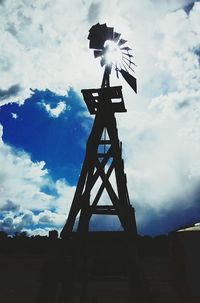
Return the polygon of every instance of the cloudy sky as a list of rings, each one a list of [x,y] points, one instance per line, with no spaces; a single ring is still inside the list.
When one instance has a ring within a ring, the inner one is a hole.
[[[128,41],[134,52],[135,61],[137,65],[136,75],[138,83],[138,95],[134,94],[130,87],[121,79],[111,79],[111,84],[122,84],[127,113],[117,115],[120,138],[123,142],[123,154],[128,181],[130,197],[135,208],[138,231],[142,234],[154,235],[167,232],[180,226],[200,221],[200,57],[200,2],[185,0],[123,0],[102,1],[80,0],[37,0],[31,3],[27,0],[0,0],[0,168],[0,229],[10,233],[26,231],[30,234],[45,234],[51,229],[61,229],[65,222],[72,200],[84,156],[86,141],[92,125],[92,118],[88,114],[80,93],[81,89],[99,87],[103,73],[98,60],[93,58],[92,52],[88,47],[88,31],[93,24],[106,22],[108,26],[112,26]],[[120,227],[113,220],[96,222],[97,227],[106,225],[108,229]]]

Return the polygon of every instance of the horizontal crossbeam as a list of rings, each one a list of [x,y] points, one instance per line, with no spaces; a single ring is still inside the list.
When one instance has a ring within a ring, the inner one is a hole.
[[[107,145],[111,144],[111,141],[109,140],[100,140],[99,144],[102,144]]]
[[[118,214],[116,210],[113,206],[108,206],[104,205],[106,206],[102,205],[104,206],[96,206],[96,208],[94,209],[92,209],[92,214],[96,214],[99,215],[97,214],[101,215],[99,214],[106,215],[116,215]]]

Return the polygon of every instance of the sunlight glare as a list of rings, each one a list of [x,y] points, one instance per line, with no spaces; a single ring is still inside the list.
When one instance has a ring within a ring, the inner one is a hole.
[[[121,62],[122,60],[122,55],[121,51],[119,47],[115,42],[107,40],[105,43],[105,49],[106,47],[105,56],[106,64],[112,65],[110,64],[115,64],[115,65]]]

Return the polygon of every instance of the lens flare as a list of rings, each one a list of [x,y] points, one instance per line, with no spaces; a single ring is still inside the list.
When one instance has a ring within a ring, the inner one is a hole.
[[[107,40],[104,45],[105,49],[105,60],[106,64],[110,65],[115,64],[115,65],[119,64],[122,60],[122,53],[119,47],[115,42]]]

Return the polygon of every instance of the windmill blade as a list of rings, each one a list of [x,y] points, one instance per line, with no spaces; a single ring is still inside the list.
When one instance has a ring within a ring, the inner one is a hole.
[[[89,31],[88,39],[90,40],[89,47],[92,49],[103,49],[104,44],[105,40],[106,32],[107,28],[106,24],[99,25],[101,24],[97,23],[96,25],[93,25]]]
[[[131,54],[122,52],[122,54],[128,56],[130,58],[134,56],[132,55]]]
[[[123,56],[122,57],[123,59],[129,61],[127,62],[131,65],[132,64],[136,66],[136,64],[129,59]]]
[[[112,27],[107,27],[106,32],[105,41],[108,40],[113,40],[114,32],[114,28]]]
[[[121,34],[121,33],[114,32],[113,35],[113,41],[117,43],[119,41]]]
[[[126,71],[122,69],[120,71],[123,77],[135,92],[136,94],[137,92],[137,83],[136,78],[131,75]]]
[[[102,56],[103,52],[102,50],[94,50],[94,57],[96,58]]]
[[[131,66],[125,61],[124,61],[123,65],[126,71],[127,70],[128,71],[125,67],[124,62],[127,66],[129,70],[130,69],[134,74],[135,72]]]
[[[128,72],[129,67],[130,68],[130,64],[124,60],[123,60],[123,65],[125,69]],[[127,68],[125,67],[125,64],[126,64]],[[127,69],[128,68],[128,69]]]
[[[124,60],[123,62],[124,62],[123,66],[125,67],[126,66],[128,67],[125,69],[128,73],[130,68],[131,69],[130,63],[129,63]]]
[[[121,39],[120,39],[118,43],[118,45],[119,47],[127,42],[127,40]]]
[[[127,47],[123,47],[119,49],[124,50],[128,51],[133,50],[131,48]]]
[[[128,73],[128,69],[126,67],[124,63],[122,63],[122,65],[125,71]],[[122,71],[122,68],[121,69]]]
[[[101,24],[97,23],[96,25],[92,26],[90,30],[89,31],[88,39],[90,40],[89,47],[92,49],[97,49],[101,50],[104,48],[104,44],[106,40],[113,40],[113,36],[114,28],[110,27],[107,27],[106,22],[105,24]]]

